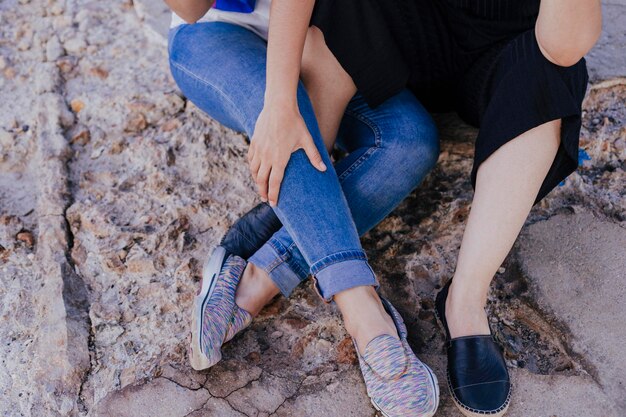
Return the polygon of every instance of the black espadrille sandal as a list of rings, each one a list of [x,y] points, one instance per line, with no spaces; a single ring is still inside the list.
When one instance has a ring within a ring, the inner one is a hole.
[[[437,295],[435,306],[436,315],[446,335],[447,353],[447,381],[449,390],[456,405],[465,416],[472,417],[482,417],[487,416],[498,417],[503,416],[509,407],[511,395],[511,385],[509,375],[501,349],[496,343],[492,335],[485,335],[467,336],[451,339],[445,315],[445,307],[448,293],[452,280],[450,280]]]

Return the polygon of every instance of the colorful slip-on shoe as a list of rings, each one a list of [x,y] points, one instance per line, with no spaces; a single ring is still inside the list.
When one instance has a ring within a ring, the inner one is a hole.
[[[508,409],[510,402],[512,389],[510,379],[504,358],[501,350],[491,335],[480,335],[460,337],[451,339],[445,314],[445,306],[448,293],[452,280],[450,280],[438,294],[436,298],[435,311],[441,325],[446,335],[448,364],[447,369],[447,379],[448,387],[455,404],[462,414],[468,417],[502,417]]]
[[[246,265],[246,261],[240,257],[229,255],[223,247],[217,247],[204,266],[203,271],[202,285],[194,300],[191,331],[191,342],[189,355],[191,366],[196,370],[201,370],[209,368],[221,360],[221,346],[251,322],[252,318],[249,313],[235,305],[235,292]]]
[[[252,315],[245,310],[241,308],[235,304],[233,315],[225,338],[224,343],[226,343],[231,340],[234,336],[244,329],[249,326],[253,319]]]
[[[395,323],[400,340],[390,335],[382,335],[375,338],[368,343],[362,356],[355,341],[354,342],[368,394],[374,407],[385,417],[432,417],[437,409],[439,401],[439,391],[437,379],[432,370],[418,359],[408,344],[407,339],[407,331],[402,318],[389,301],[382,299],[383,304]]]

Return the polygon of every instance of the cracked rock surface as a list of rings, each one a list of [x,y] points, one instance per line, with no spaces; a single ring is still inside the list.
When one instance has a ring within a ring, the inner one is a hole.
[[[186,351],[190,308],[204,260],[230,224],[258,201],[245,163],[246,139],[211,120],[183,97],[170,77],[162,34],[162,7],[151,1],[127,1],[65,0],[5,0],[0,7],[0,202],[0,416],[198,417],[203,416],[374,416],[359,371],[355,353],[335,307],[322,303],[308,284],[298,288],[290,299],[278,298],[264,309],[250,327],[224,347],[224,360],[207,372],[194,372],[188,364]],[[608,417],[626,416],[623,319],[626,315],[626,84],[623,69],[590,89],[584,107],[579,170],[533,209],[519,240],[493,282],[488,308],[495,336],[504,348],[515,389],[509,416]],[[362,241],[382,284],[382,291],[405,317],[412,347],[438,373],[442,395],[439,416],[460,416],[445,389],[445,342],[433,316],[433,295],[452,274],[472,194],[469,176],[476,131],[449,115],[437,116],[443,139],[439,164],[417,191]],[[626,54],[614,53],[615,63]]]

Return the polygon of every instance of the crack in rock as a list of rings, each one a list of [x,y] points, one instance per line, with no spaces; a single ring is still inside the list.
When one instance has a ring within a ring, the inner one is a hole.
[[[37,298],[41,315],[44,319],[36,341],[38,348],[38,357],[45,360],[35,366],[41,378],[47,380],[45,395],[47,407],[63,416],[76,413],[85,377],[90,368],[90,362],[88,344],[90,329],[88,314],[89,304],[87,292],[81,277],[76,273],[69,256],[73,239],[64,213],[70,203],[68,185],[68,171],[69,147],[61,126],[62,109],[65,105],[63,96],[57,92],[62,89],[58,68],[47,65],[45,74],[57,74],[38,87],[41,93],[38,103],[39,108],[37,145],[38,187],[37,211],[40,215],[37,254],[39,271],[45,278],[43,287],[39,290]],[[56,360],[50,361],[53,356]]]

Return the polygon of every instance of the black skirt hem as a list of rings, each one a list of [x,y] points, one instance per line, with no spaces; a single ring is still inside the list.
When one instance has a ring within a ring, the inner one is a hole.
[[[544,57],[537,43],[533,29],[512,40],[500,53],[490,81],[486,88],[487,103],[481,117],[479,134],[476,141],[474,164],[471,175],[472,186],[475,186],[478,169],[483,162],[503,145],[534,128],[554,120],[561,120],[561,142],[553,163],[538,193],[535,203],[539,201],[578,167],[578,150],[582,111],[581,107],[588,81],[588,77],[585,60],[581,59],[578,63],[570,67],[561,67],[554,64]]]
[[[578,157],[577,152],[573,153],[567,150],[566,144],[570,144],[576,141],[576,148],[578,144],[581,120],[579,114],[571,115],[556,115],[544,121],[529,124],[526,128],[522,128],[516,131],[508,132],[506,136],[499,135],[499,141],[492,146],[486,147],[482,149],[480,155],[476,151],[471,174],[471,182],[474,189],[476,186],[476,179],[478,170],[481,164],[504,145],[536,127],[555,120],[561,120],[561,142],[553,163],[541,186],[536,198],[534,204],[538,203],[542,199],[572,173],[575,172],[578,166]]]

